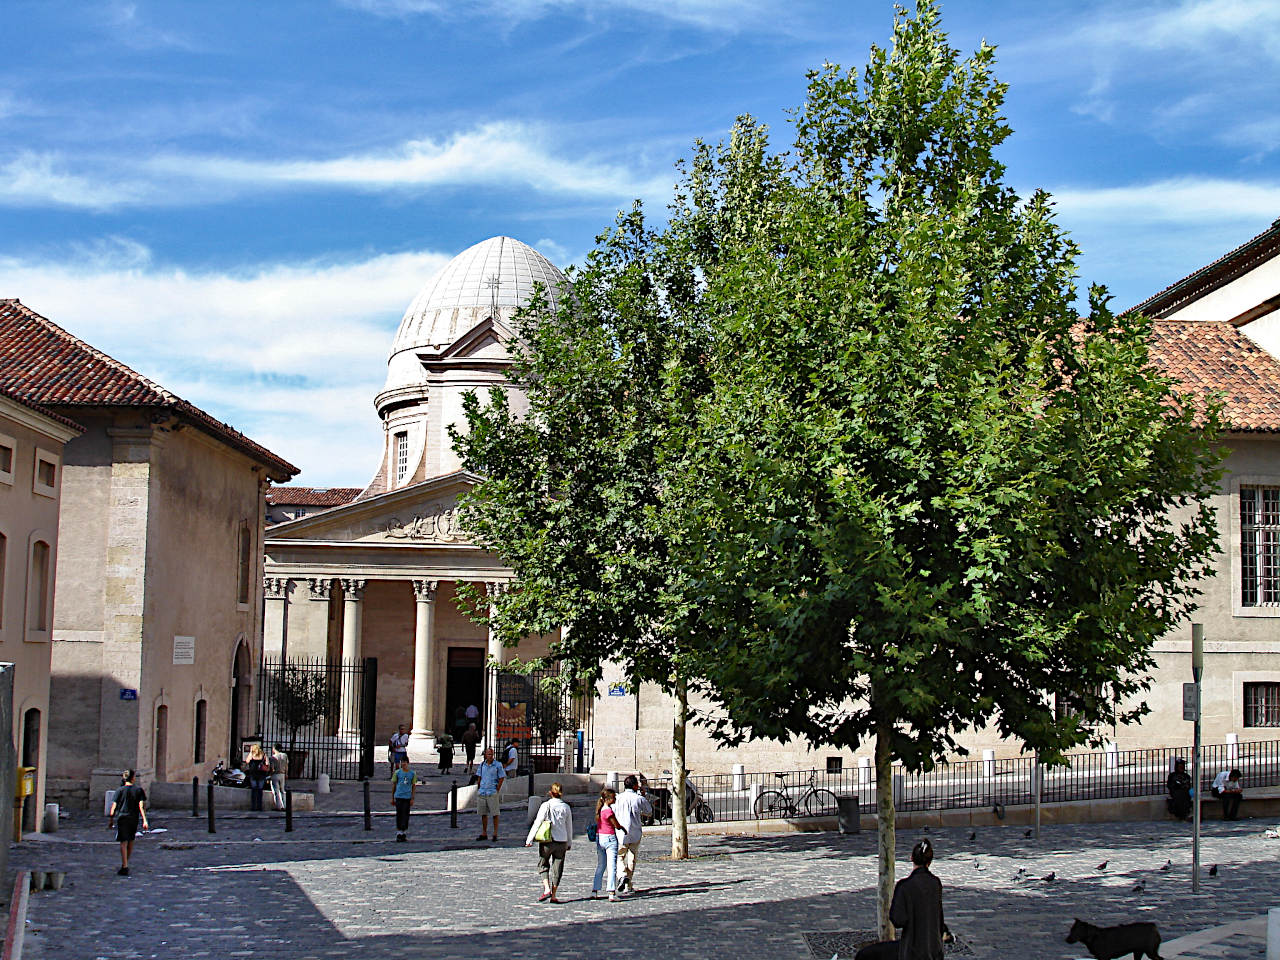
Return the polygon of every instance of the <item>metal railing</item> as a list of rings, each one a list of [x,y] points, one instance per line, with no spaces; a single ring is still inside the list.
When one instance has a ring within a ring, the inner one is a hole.
[[[724,821],[835,816],[838,798],[858,798],[862,811],[875,811],[876,785],[872,766],[858,766],[835,772],[804,770],[691,775],[686,778],[697,798],[689,819]],[[1033,756],[1002,759],[959,760],[939,765],[925,773],[908,773],[899,764],[894,767],[895,808],[900,811],[987,808],[1034,803],[1037,767]],[[1120,751],[1112,750],[1068,755],[1066,766],[1039,767],[1041,803],[1164,795],[1173,760],[1180,757],[1191,763],[1191,746]],[[1280,740],[1207,745],[1202,748],[1201,794],[1205,795],[1220,770],[1240,769],[1244,789],[1280,784]],[[670,780],[665,778],[648,781],[651,795],[656,795],[659,821],[669,819]]]

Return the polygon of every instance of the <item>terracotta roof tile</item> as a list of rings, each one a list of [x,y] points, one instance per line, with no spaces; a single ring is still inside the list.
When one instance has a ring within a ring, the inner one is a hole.
[[[1228,429],[1241,432],[1280,432],[1280,362],[1226,321],[1154,321],[1150,349],[1152,359],[1163,372],[1177,381],[1187,393],[1205,395],[1215,392],[1221,395],[1224,405],[1223,416]]]
[[[335,487],[331,488],[317,488],[297,486],[276,486],[268,490],[266,497],[268,502],[277,505],[332,507],[344,505],[355,500],[364,488]]]
[[[25,398],[13,391],[0,386],[0,395],[13,402],[21,405],[80,433],[86,431],[84,426],[41,405]]]
[[[164,409],[267,467],[274,479],[288,479],[300,471],[294,466],[251,439],[116,360],[97,350],[14,299],[0,300],[0,388],[30,402],[57,408],[101,406],[110,407],[147,407]]]

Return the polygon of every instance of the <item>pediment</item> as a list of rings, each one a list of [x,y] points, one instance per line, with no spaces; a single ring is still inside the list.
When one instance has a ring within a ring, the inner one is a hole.
[[[478,476],[464,471],[416,484],[299,519],[270,527],[265,534],[266,543],[310,541],[330,543],[373,543],[401,546],[470,545],[470,540],[458,524],[458,499],[480,481]]]
[[[436,354],[419,354],[425,365],[456,363],[462,361],[506,361],[511,359],[507,344],[515,339],[515,333],[502,321],[489,317],[477,324]]]

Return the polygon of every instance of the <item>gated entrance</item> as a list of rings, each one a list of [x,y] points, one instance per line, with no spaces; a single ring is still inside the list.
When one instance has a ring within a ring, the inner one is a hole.
[[[332,663],[326,659],[264,659],[259,678],[258,725],[265,746],[282,743],[290,757],[290,778],[314,779],[322,772],[334,779],[355,780],[373,776],[374,718],[377,684],[377,658]]]
[[[488,690],[496,690],[496,709],[489,714],[492,736],[487,742],[502,745],[513,739],[517,742],[520,772],[582,772],[590,766],[591,756],[593,691],[585,685],[571,682],[556,668],[528,673],[517,673],[490,666]]]

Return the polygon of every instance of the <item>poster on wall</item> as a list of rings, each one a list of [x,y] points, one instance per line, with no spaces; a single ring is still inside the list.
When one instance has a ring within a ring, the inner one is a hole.
[[[532,735],[529,712],[529,705],[531,698],[531,686],[525,677],[500,675],[496,722],[496,733],[500,743],[512,739],[522,740],[529,739]]]

